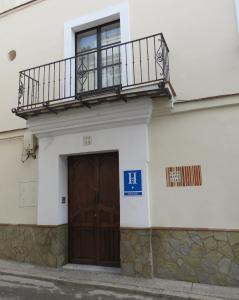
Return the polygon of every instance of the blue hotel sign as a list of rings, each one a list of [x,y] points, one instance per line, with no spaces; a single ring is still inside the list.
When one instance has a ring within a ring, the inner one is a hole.
[[[124,171],[124,195],[127,196],[142,196],[142,171],[140,170],[132,170],[130,171]]]

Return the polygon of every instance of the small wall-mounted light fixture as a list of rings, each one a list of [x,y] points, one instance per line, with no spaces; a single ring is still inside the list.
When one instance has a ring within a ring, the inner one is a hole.
[[[14,50],[12,50],[8,52],[8,57],[9,61],[11,61],[15,60],[16,56],[16,51]]]
[[[38,142],[36,136],[34,135],[30,132],[26,132],[24,135],[23,142],[23,149],[22,156],[21,160],[23,163],[31,157],[34,159],[38,158],[37,157],[36,154],[38,147]]]

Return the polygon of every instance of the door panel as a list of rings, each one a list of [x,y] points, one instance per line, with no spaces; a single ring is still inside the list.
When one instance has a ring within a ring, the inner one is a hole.
[[[98,208],[99,224],[99,232],[101,244],[99,255],[99,261],[104,265],[107,260],[112,266],[115,261],[119,260],[119,225],[120,227],[119,201],[114,201],[119,193],[119,183],[119,174],[118,159],[114,154],[108,155],[102,155],[99,160],[99,191],[100,199]],[[115,249],[114,245],[118,245]]]
[[[73,257],[75,262],[81,260],[81,263],[90,263],[94,264],[96,250],[94,246],[94,242],[96,234],[95,201],[95,192],[96,188],[95,184],[96,180],[95,175],[95,169],[94,162],[91,157],[81,157],[77,158],[69,158],[69,198],[70,200],[69,211],[70,243],[71,247],[70,256]],[[80,247],[83,243],[85,247]]]
[[[75,263],[90,264],[109,266],[119,266],[120,256],[120,218],[119,195],[119,178],[118,153],[105,153],[107,154],[87,155],[69,158],[69,247],[70,261]]]

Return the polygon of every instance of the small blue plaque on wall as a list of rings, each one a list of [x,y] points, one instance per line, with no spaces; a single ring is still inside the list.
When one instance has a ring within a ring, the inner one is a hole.
[[[140,170],[132,170],[130,171],[124,171],[124,195],[127,196],[142,196],[142,171]]]

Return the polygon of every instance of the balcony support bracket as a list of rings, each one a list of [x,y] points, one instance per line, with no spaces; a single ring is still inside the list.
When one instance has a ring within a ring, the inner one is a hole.
[[[126,104],[128,101],[124,95],[120,95],[120,99],[122,99]]]
[[[48,102],[44,102],[43,105],[47,110],[57,115],[58,113],[58,112],[50,107]]]
[[[81,95],[79,94],[77,94],[76,99],[80,102],[82,106],[85,106],[90,109],[91,107],[91,106],[87,101],[83,101],[83,99]]]
[[[128,101],[127,99],[124,94],[123,96],[121,92],[122,90],[122,85],[119,86],[115,88],[115,92],[118,97],[119,100],[123,100],[126,104]]]

